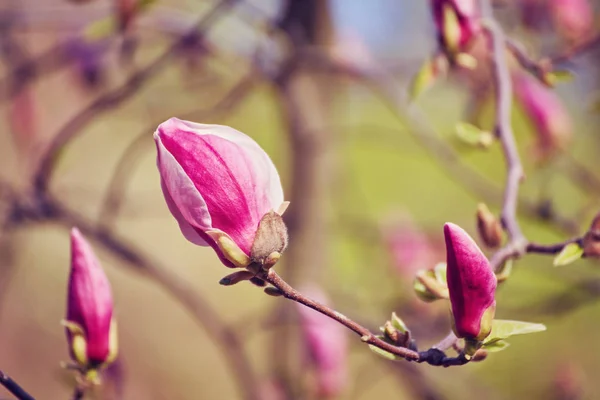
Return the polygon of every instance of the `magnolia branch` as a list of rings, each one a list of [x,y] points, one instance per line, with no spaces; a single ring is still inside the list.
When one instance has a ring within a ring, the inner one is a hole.
[[[133,74],[119,87],[99,97],[78,113],[54,135],[49,147],[42,157],[35,174],[34,186],[37,193],[44,193],[57,165],[57,155],[67,144],[81,133],[83,128],[106,111],[114,108],[136,94],[141,85],[149,80],[166,67],[174,55],[176,55],[187,39],[186,34],[174,42],[170,47],[157,57],[143,69]],[[221,0],[196,23],[192,31],[199,30],[203,32],[219,20],[219,16],[236,4],[240,0]]]
[[[465,364],[470,361],[461,354],[457,357],[447,357],[441,349],[433,348],[421,352],[404,347],[396,346],[386,342],[375,335],[368,329],[344,315],[328,307],[305,296],[293,288],[286,282],[272,269],[267,272],[263,272],[259,274],[261,278],[272,285],[279,290],[284,297],[314,310],[338,322],[361,337],[361,341],[379,348],[409,361],[414,361],[420,363],[427,363],[431,365],[445,367]]]
[[[23,389],[19,384],[6,374],[0,370],[0,384],[3,386],[12,394],[19,400],[34,400],[36,399]]]

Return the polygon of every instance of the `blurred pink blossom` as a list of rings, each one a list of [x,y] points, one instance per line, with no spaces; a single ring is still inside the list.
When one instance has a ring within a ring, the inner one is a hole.
[[[555,28],[562,37],[571,42],[576,42],[586,38],[593,29],[594,21],[594,11],[591,4],[588,0],[549,0],[549,6]]]
[[[532,77],[525,73],[516,73],[513,77],[515,95],[536,131],[537,138],[535,146],[536,157],[541,160],[547,159],[553,155],[559,150],[563,149],[570,140],[572,136],[572,123],[571,118],[558,95],[551,89],[545,86]]]
[[[304,342],[315,370],[317,389],[320,397],[337,397],[345,390],[349,382],[347,363],[348,350],[347,335],[344,327],[337,322],[307,307],[298,304],[298,310],[300,317],[300,322],[304,337]],[[329,303],[326,295],[320,288],[312,286],[302,288],[301,292],[311,299],[326,305]]]
[[[389,250],[392,260],[393,266],[400,276],[411,281],[415,278],[416,271],[423,268],[431,268],[443,258],[441,251],[432,241],[430,237],[423,231],[409,215],[403,215],[398,217],[392,217],[393,222],[386,225],[383,229],[384,240]]]
[[[480,16],[480,11],[478,5],[477,0],[430,0],[433,15],[439,41],[441,46],[453,53],[466,51],[470,46],[475,36],[481,31]],[[450,15],[457,22],[457,26],[448,25]]]

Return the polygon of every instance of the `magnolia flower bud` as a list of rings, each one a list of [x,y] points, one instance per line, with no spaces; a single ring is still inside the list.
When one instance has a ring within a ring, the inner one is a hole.
[[[476,0],[430,0],[440,46],[449,53],[454,55],[468,50],[473,42],[473,38],[481,31],[481,25],[479,21],[480,13]]]
[[[71,230],[71,249],[72,253],[71,268],[68,286],[67,315],[63,323],[65,327],[71,356],[83,371],[95,370],[111,363],[116,358],[118,349],[116,325],[113,315],[113,300],[109,282],[101,266],[92,249],[76,227]]]
[[[305,345],[311,358],[312,365],[314,366],[319,398],[333,398],[340,395],[348,384],[347,356],[348,350],[346,331],[339,323],[311,309],[296,303],[300,316],[300,321],[303,332]],[[323,305],[328,303],[325,293],[316,287],[308,287],[300,291]]]
[[[484,243],[491,248],[495,248],[501,245],[503,237],[503,231],[502,226],[499,220],[489,209],[485,203],[479,203],[477,210],[477,225],[479,234]]]
[[[495,308],[495,293],[497,282],[489,262],[472,238],[460,227],[451,223],[445,223],[444,231],[447,253],[447,281],[453,317],[454,329],[457,337],[475,341],[481,341],[490,334]]]
[[[272,263],[275,256],[269,257],[271,253],[281,253],[287,244],[287,233],[281,220],[271,215],[265,223],[263,218],[272,211],[278,211],[279,216],[284,208],[283,192],[278,173],[269,157],[253,139],[232,128],[219,125],[206,125],[172,118],[160,125],[154,135],[157,148],[157,163],[160,174],[163,193],[169,209],[179,224],[181,231],[188,240],[198,245],[210,245],[226,266],[245,268],[252,262],[252,255],[266,262]],[[265,225],[259,239],[256,234],[262,220]]]
[[[597,214],[592,222],[588,232],[584,235],[582,244],[585,257],[589,257],[600,258],[600,213]]]
[[[525,113],[531,121],[536,131],[537,135],[536,145],[535,149],[538,157],[542,160],[547,159],[566,146],[572,135],[572,123],[569,115],[557,94],[534,79],[524,73],[519,73],[514,76],[514,86],[515,94],[522,106]]]

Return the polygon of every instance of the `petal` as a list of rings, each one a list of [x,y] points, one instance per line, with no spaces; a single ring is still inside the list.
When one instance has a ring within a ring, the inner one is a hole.
[[[191,242],[197,245],[202,246],[207,246],[209,245],[200,235],[185,219],[181,213],[178,208],[165,185],[163,180],[161,177],[161,188],[167,204],[168,208],[173,216],[177,221],[179,225],[181,231],[185,238]]]
[[[214,135],[220,137],[236,144],[243,148],[249,155],[254,164],[254,172],[259,179],[260,190],[264,190],[269,204],[269,209],[277,209],[284,200],[283,190],[278,172],[272,161],[265,151],[249,136],[231,127],[222,125],[203,124],[182,120],[176,118],[172,118],[165,122],[191,131],[199,135]]]
[[[173,204],[178,212],[173,214],[178,221],[182,218],[190,225],[195,228],[202,230],[207,230],[211,228],[211,216],[208,210],[206,202],[190,178],[172,154],[164,147],[160,134],[154,133],[158,153],[157,162],[161,178],[161,185],[164,193],[169,193],[169,198],[165,197],[170,210],[173,212]]]

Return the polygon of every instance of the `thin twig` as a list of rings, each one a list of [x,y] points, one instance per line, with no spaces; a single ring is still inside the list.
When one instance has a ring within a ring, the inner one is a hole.
[[[36,399],[23,389],[19,384],[6,374],[0,370],[0,384],[6,388],[9,392],[15,396],[20,400],[34,400]]]
[[[232,371],[231,378],[236,381],[241,397],[250,400],[258,400],[258,378],[236,331],[228,325],[200,294],[196,289],[172,273],[170,269],[153,261],[142,252],[124,239],[105,229],[99,228],[94,224],[81,216],[66,208],[54,199],[45,198],[42,208],[46,214],[39,216],[41,221],[55,222],[69,228],[76,226],[88,237],[101,245],[115,256],[134,267],[137,272],[144,273],[155,281],[168,291],[193,314],[196,320],[206,331],[210,337],[219,348]]]
[[[48,149],[43,155],[35,173],[34,186],[36,193],[41,194],[47,192],[47,187],[56,167],[57,155],[69,142],[80,134],[83,128],[106,111],[114,108],[137,93],[139,88],[146,82],[166,67],[173,56],[177,54],[181,47],[185,44],[188,37],[184,35],[172,44],[169,48],[156,58],[143,69],[130,76],[127,81],[115,89],[99,97],[69,120],[53,137]],[[192,31],[198,30],[203,31],[217,22],[220,15],[240,0],[220,0],[209,12],[204,15],[194,27]]]
[[[85,390],[82,386],[78,385],[74,390],[72,397],[72,400],[80,400],[84,398],[85,394]]]
[[[432,348],[426,351],[419,352],[405,347],[395,346],[379,338],[368,329],[344,315],[328,307],[305,296],[293,288],[286,282],[272,269],[267,272],[258,273],[261,278],[281,291],[282,295],[286,298],[310,308],[338,322],[361,337],[361,341],[379,348],[390,353],[403,358],[409,361],[415,361],[421,363],[427,363],[432,365],[448,367],[449,366],[466,364],[468,361],[462,354],[457,357],[447,357],[444,352],[438,349]]]
[[[137,135],[124,151],[118,162],[101,205],[98,220],[100,225],[106,228],[111,227],[121,208],[125,195],[126,188],[130,178],[135,170],[135,165],[140,159],[147,149],[151,149],[152,143],[151,133],[162,120],[149,126]],[[250,89],[254,87],[254,82],[257,77],[255,72],[251,72],[231,88],[227,92],[217,103],[207,109],[190,111],[190,112],[179,114],[177,116],[185,119],[199,116],[204,117],[209,115],[214,118],[220,112],[231,112],[246,99],[248,94],[251,93]]]

